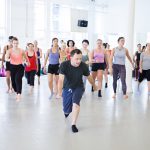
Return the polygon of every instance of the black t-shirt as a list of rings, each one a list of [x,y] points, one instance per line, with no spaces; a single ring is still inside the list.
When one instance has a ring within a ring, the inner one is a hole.
[[[82,63],[77,67],[72,66],[70,60],[68,61],[63,62],[60,66],[59,73],[64,75],[65,76],[64,81],[63,89],[64,88],[72,88],[83,87],[83,83],[82,76],[89,76],[90,74],[89,68],[87,66],[84,62],[80,62]]]

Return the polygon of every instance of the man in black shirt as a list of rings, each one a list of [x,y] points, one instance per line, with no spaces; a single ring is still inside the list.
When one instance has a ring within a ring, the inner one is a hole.
[[[79,131],[78,130],[76,126],[76,123],[80,109],[80,101],[84,92],[84,86],[82,78],[83,76],[87,76],[88,81],[91,83],[95,91],[96,89],[97,91],[97,86],[96,86],[87,66],[85,63],[81,62],[82,58],[82,52],[78,49],[76,49],[71,52],[71,60],[63,62],[60,66],[58,89],[59,91],[59,95],[63,94],[62,95],[63,99],[63,110],[66,118],[67,118],[72,111],[72,130],[74,133]],[[63,88],[63,93],[62,91]]]

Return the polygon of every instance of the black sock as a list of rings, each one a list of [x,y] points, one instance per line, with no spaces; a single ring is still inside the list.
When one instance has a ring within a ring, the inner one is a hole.
[[[105,84],[105,88],[109,87],[108,86],[106,82]]]
[[[102,97],[101,92],[101,90],[99,90],[98,93],[98,97]]]
[[[64,114],[65,116],[66,119],[69,115],[70,114]]]
[[[72,125],[72,132],[74,133],[78,132],[78,130],[76,126],[77,125]]]

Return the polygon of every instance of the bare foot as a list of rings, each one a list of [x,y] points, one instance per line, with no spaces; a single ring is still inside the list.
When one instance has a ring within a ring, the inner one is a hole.
[[[8,93],[9,93],[10,89],[9,89],[5,92]]]
[[[61,99],[61,96],[57,94],[56,99]]]
[[[128,95],[124,95],[123,97],[124,99],[128,99]]]
[[[116,98],[116,94],[115,93],[112,97],[114,100]]]
[[[17,94],[16,99],[16,101],[20,101],[21,99],[21,94]]]

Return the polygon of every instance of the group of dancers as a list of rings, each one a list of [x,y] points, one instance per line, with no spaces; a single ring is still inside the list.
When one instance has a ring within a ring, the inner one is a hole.
[[[130,56],[128,49],[124,47],[125,41],[125,37],[118,37],[118,46],[110,50],[110,47],[108,43],[104,43],[101,39],[97,39],[95,48],[91,51],[88,49],[89,41],[85,39],[82,42],[82,47],[83,48],[79,49],[75,46],[75,42],[72,40],[68,40],[66,44],[62,39],[60,47],[58,38],[53,38],[51,46],[47,51],[44,61],[43,67],[43,71],[48,73],[48,85],[50,90],[50,94],[49,99],[52,99],[55,94],[58,99],[62,97],[63,101],[63,108],[66,119],[72,111],[72,124],[71,128],[74,133],[79,131],[77,130],[76,123],[80,109],[80,101],[82,97],[86,87],[86,80],[88,80],[92,86],[91,87],[91,92],[98,91],[97,96],[102,98],[102,92],[103,74],[105,78],[105,88],[109,87],[108,86],[108,73],[113,76],[113,89],[114,93],[113,97],[115,100],[116,96],[117,82],[119,76],[122,84],[123,98],[127,99],[126,71],[125,62],[127,57],[131,64],[133,68],[136,67],[136,79],[139,83],[145,78],[147,79],[148,87],[148,94],[150,97],[150,43],[147,43],[145,51],[140,50],[142,45],[138,44],[138,50],[135,54],[133,60]],[[35,76],[36,74],[38,77],[38,83],[40,86],[40,77],[41,67],[42,49],[38,47],[38,42],[36,41],[28,43],[25,51],[19,47],[19,41],[16,37],[10,36],[9,39],[9,44],[5,46],[2,59],[2,67],[4,64],[4,60],[6,63],[6,73],[7,71],[6,79],[8,87],[8,92],[14,91],[16,94],[16,98],[18,101],[21,99],[22,87],[22,78],[24,75],[24,71],[27,79],[27,83],[29,84],[31,88],[30,92],[33,92]],[[48,59],[49,61],[48,69],[46,69]],[[97,79],[97,84],[94,83]]]

